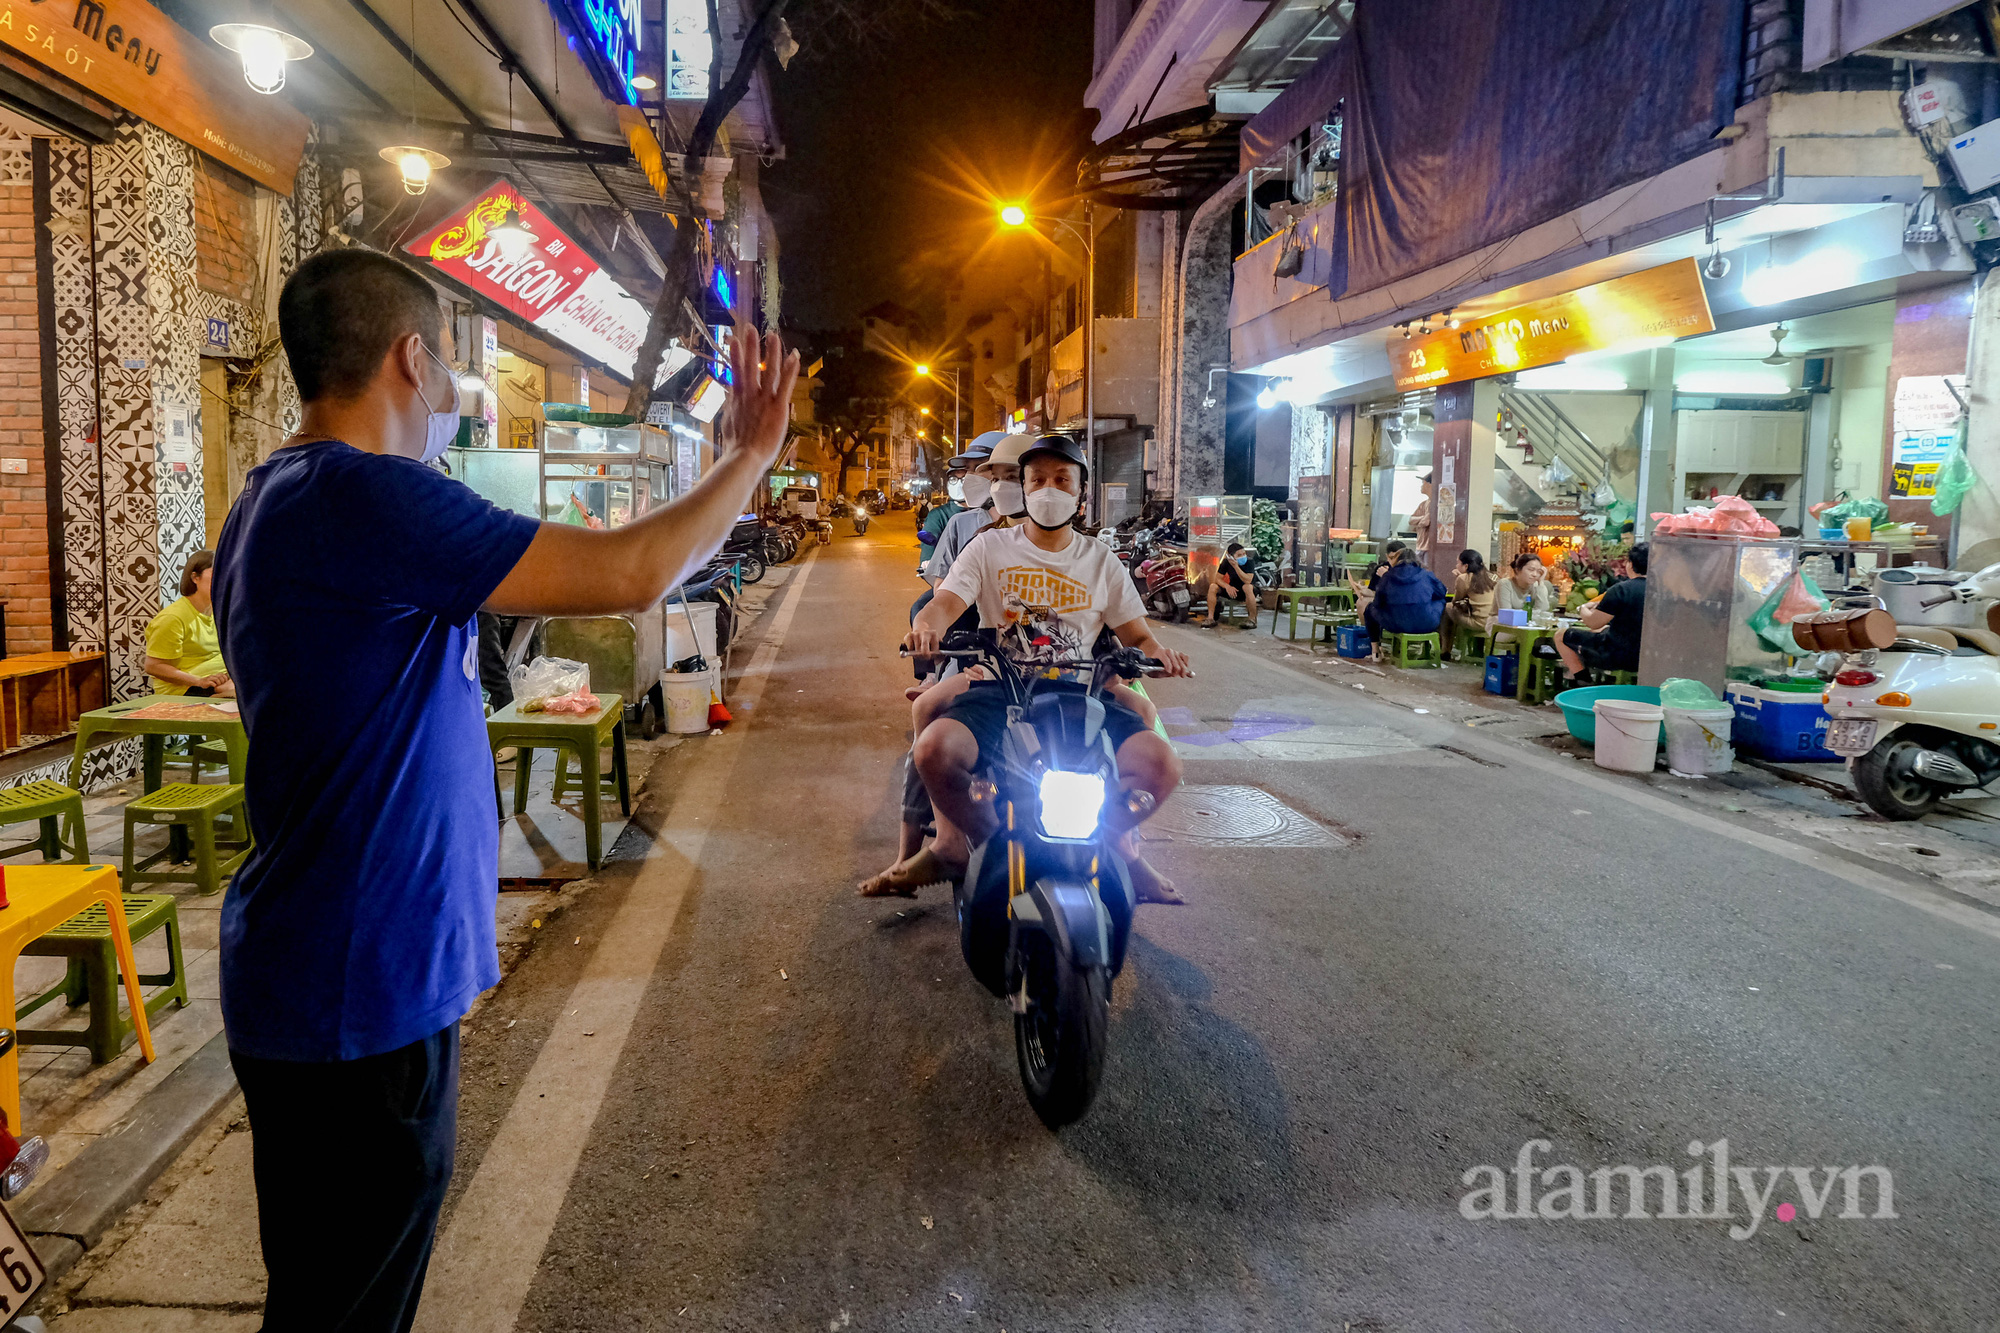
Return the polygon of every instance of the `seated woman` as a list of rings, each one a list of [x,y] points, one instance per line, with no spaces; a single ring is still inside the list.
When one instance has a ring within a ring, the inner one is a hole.
[[[1495,610],[1514,610],[1531,611],[1538,607],[1544,611],[1553,611],[1557,601],[1555,589],[1547,580],[1545,567],[1538,555],[1530,550],[1513,557],[1510,574],[1498,580],[1495,589]]]
[[[1405,548],[1396,553],[1395,562],[1377,579],[1374,598],[1364,613],[1364,622],[1378,659],[1381,655],[1380,640],[1385,633],[1426,634],[1438,632],[1447,595],[1443,582],[1421,564],[1421,556],[1413,549]]]
[[[188,559],[180,583],[182,596],[155,616],[147,626],[145,671],[156,680],[157,693],[184,694],[195,697],[234,697],[235,692],[220,653],[211,599],[214,553],[199,549]]]
[[[1493,621],[1498,580],[1487,567],[1483,556],[1476,550],[1468,549],[1461,552],[1459,559],[1460,570],[1454,582],[1452,602],[1446,607],[1444,631],[1454,636],[1460,626],[1468,627],[1483,635]]]

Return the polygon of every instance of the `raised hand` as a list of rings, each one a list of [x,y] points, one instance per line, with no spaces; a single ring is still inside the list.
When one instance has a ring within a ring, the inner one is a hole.
[[[729,405],[729,432],[731,452],[742,452],[766,469],[774,464],[787,438],[792,393],[799,369],[799,353],[787,352],[775,331],[760,341],[751,327],[743,325],[732,342],[731,361],[733,384]]]

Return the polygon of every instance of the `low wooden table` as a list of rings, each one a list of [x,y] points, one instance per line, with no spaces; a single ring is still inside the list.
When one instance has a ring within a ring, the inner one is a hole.
[[[155,1059],[155,1050],[139,981],[116,870],[111,865],[50,866],[10,865],[5,868],[6,908],[0,910],[0,968],[8,983],[0,989],[0,1024],[15,1030],[17,1019],[12,979],[20,953],[31,942],[97,903],[105,903],[120,969],[140,1050],[148,1063]],[[16,1136],[22,1135],[17,1047],[0,1058],[0,1103]]]
[[[104,653],[63,651],[18,655],[0,659],[0,747],[10,748],[20,745],[25,735],[59,736],[69,731],[83,713],[103,706],[107,695]]]
[[[614,778],[622,813],[630,815],[630,789],[625,742],[624,712],[620,695],[599,692],[600,709],[594,714],[522,712],[512,703],[487,717],[490,745],[495,754],[495,785],[496,807],[500,805],[497,752],[506,745],[516,748],[514,815],[524,812],[529,786],[533,751],[539,748],[565,750],[576,757],[581,772],[587,863],[594,870],[601,863],[601,748],[611,746]]]

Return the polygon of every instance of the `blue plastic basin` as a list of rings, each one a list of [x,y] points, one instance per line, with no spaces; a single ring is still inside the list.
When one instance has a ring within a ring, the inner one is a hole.
[[[1661,692],[1658,687],[1611,685],[1567,690],[1555,696],[1554,702],[1562,708],[1566,724],[1572,736],[1582,743],[1594,748],[1596,724],[1594,705],[1600,699],[1627,700],[1659,705]]]

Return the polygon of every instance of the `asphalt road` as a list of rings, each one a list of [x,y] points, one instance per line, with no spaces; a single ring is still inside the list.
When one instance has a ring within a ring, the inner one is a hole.
[[[432,1293],[439,1307],[517,1285],[520,1330],[900,1330],[1975,1329],[1999,1327],[1996,1124],[1996,932],[1790,855],[1751,819],[1725,825],[1587,768],[1482,737],[1231,649],[1231,632],[1175,631],[1201,676],[1155,686],[1198,785],[1254,787],[1283,803],[1308,846],[1154,844],[1192,905],[1146,908],[1115,1001],[1105,1091],[1085,1122],[1058,1135],[1040,1126],[1020,1095],[1007,1014],[966,975],[943,892],[910,903],[857,900],[853,883],[891,858],[907,715],[895,645],[916,591],[907,514],[816,553],[788,617],[776,598],[751,640],[782,618],[786,634],[744,728],[676,749],[640,818],[661,842],[561,919],[468,1030],[458,1194],[486,1211],[441,1250]],[[1466,1218],[1469,1169],[1502,1167],[1512,1210],[1516,1154],[1538,1138],[1532,1197],[1561,1214],[1568,1175],[1611,1166],[1697,1168],[1724,1138],[1732,1167],[1731,1218]],[[1879,1217],[1878,1176],[1856,1174],[1856,1218],[1837,1182],[1817,1217],[1777,1218],[1844,1168],[1880,1165],[1893,1174],[1893,1217]],[[629,1028],[578,1029],[601,985],[630,991]],[[510,1234],[524,1259],[487,1272]],[[455,1307],[425,1309],[427,1326],[452,1327]],[[1230,793],[1202,793],[1199,808],[1227,813]]]

